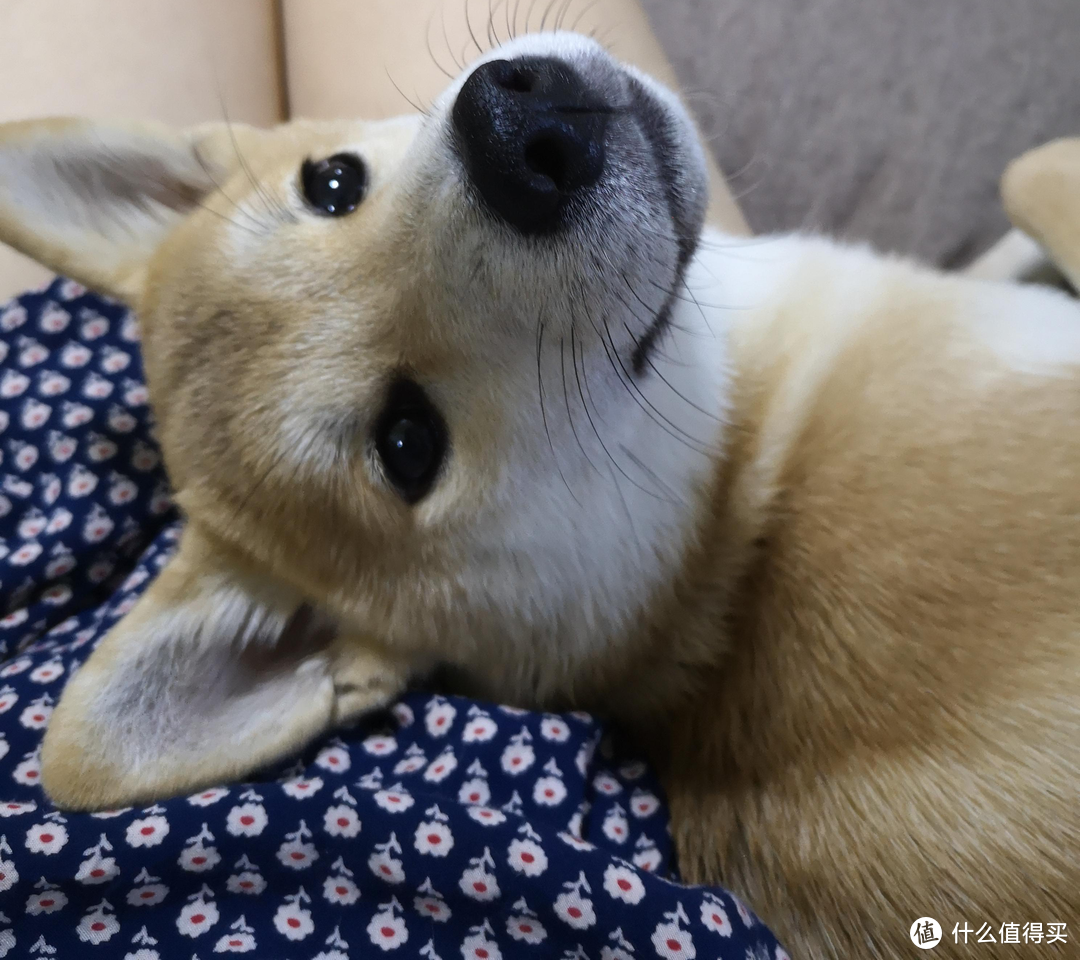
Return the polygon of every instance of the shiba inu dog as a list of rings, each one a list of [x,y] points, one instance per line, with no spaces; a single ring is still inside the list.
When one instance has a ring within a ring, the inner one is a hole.
[[[183,132],[54,119],[0,126],[0,239],[136,307],[164,456],[188,523],[175,558],[68,685],[44,740],[42,782],[59,806],[84,810],[152,799],[241,775],[297,749],[333,724],[389,702],[411,679],[445,663],[472,693],[521,705],[589,708],[616,719],[647,745],[668,789],[681,871],[690,882],[722,882],[750,900],[800,957],[908,957],[911,921],[1077,921],[1080,904],[1080,604],[1080,306],[1059,292],[948,276],[815,237],[735,239],[703,227],[706,193],[701,145],[677,97],[581,36],[524,36],[486,55],[425,114],[381,123],[294,123],[269,131],[213,125]],[[996,956],[1026,956],[1026,945],[998,944]],[[965,955],[946,935],[939,954]]]

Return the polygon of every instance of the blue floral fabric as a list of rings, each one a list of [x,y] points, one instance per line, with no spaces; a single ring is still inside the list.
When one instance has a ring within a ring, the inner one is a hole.
[[[473,960],[528,957],[568,960],[625,960],[629,958],[786,960],[787,955],[748,907],[723,890],[685,887],[674,883],[665,807],[657,784],[642,761],[615,755],[596,720],[584,714],[544,715],[459,699],[414,693],[384,717],[327,738],[290,766],[241,785],[220,786],[146,807],[91,814],[65,814],[51,807],[38,785],[40,740],[65,682],[166,561],[180,531],[157,448],[141,370],[136,321],[124,307],[60,279],[0,308],[0,594],[5,615],[0,622],[0,957],[184,960],[234,953],[301,960],[391,956]]]

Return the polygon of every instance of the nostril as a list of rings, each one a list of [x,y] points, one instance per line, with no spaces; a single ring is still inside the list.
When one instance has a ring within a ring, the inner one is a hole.
[[[453,146],[462,161],[469,186],[488,211],[524,235],[552,233],[564,226],[575,212],[571,208],[584,191],[599,182],[605,167],[605,137],[610,114],[602,91],[594,90],[570,65],[554,58],[531,57],[514,60],[491,60],[479,65],[460,87],[451,112]]]
[[[508,91],[520,93],[532,93],[538,79],[536,72],[516,65],[511,71],[497,80],[499,86]]]
[[[571,152],[574,147],[556,133],[548,132],[534,136],[525,146],[524,155],[525,164],[533,173],[546,177],[551,180],[557,190],[564,193],[570,186],[569,170],[572,164]]]

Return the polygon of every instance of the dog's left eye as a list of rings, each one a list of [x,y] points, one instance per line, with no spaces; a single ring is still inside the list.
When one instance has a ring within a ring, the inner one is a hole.
[[[342,153],[317,161],[305,160],[301,172],[301,180],[304,196],[313,207],[332,216],[343,216],[356,209],[363,197],[367,183],[366,169],[358,156]]]
[[[413,381],[402,379],[392,385],[384,408],[375,427],[374,441],[384,474],[403,499],[410,503],[416,503],[430,490],[439,472],[447,450],[447,431],[444,421],[421,387]]]

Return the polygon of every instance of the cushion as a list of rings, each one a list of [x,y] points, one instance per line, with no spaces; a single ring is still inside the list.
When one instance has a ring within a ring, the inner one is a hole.
[[[937,0],[931,3],[899,3],[894,0],[642,0],[709,141],[755,233],[806,228],[873,243],[884,250],[913,254],[940,266],[961,266],[989,247],[1007,230],[997,184],[1008,162],[1036,144],[1080,132],[1080,56],[1076,56],[1080,6],[1075,0]]]

